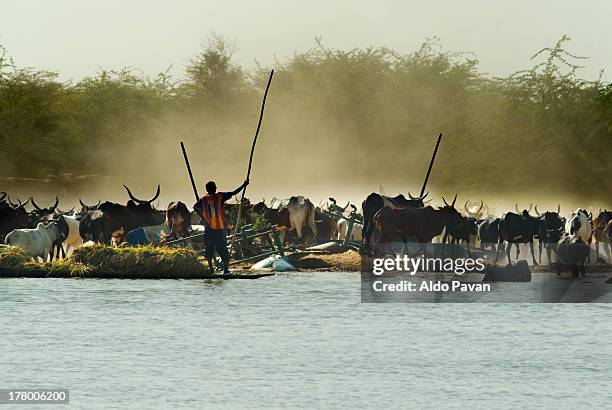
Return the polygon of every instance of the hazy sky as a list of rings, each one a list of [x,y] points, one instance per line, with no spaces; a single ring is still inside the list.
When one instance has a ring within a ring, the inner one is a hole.
[[[565,33],[571,37],[570,49],[575,53],[591,57],[581,75],[590,78],[596,77],[599,69],[612,67],[612,0],[461,0],[397,1],[389,0],[365,1],[325,0],[292,1],[286,0],[194,1],[43,0],[0,0],[0,41],[19,64],[60,71],[62,80],[95,74],[100,68],[136,67],[151,75],[174,65],[173,73],[180,76],[185,63],[195,54],[212,31],[239,42],[238,63],[253,67],[255,59],[266,64],[312,47],[315,36],[322,36],[325,46],[344,49],[369,46],[386,46],[402,52],[414,51],[425,38],[437,35],[447,49],[473,52],[481,62],[480,69],[500,76],[531,65],[529,57],[540,48],[551,45]],[[604,78],[610,80],[612,73],[605,72]]]

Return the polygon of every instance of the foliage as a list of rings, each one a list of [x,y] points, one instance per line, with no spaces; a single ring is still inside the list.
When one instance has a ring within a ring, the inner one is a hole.
[[[303,158],[321,158],[321,166],[312,167],[310,178],[316,180],[331,173],[340,180],[355,180],[355,174],[380,182],[388,181],[390,174],[397,180],[426,167],[434,137],[442,130],[448,137],[435,172],[435,184],[441,189],[506,191],[526,185],[608,200],[612,188],[601,183],[609,178],[609,159],[612,152],[612,85],[599,81],[586,81],[577,77],[584,59],[566,50],[568,39],[565,35],[553,46],[542,49],[533,56],[534,66],[501,79],[478,72],[478,61],[469,54],[444,51],[436,38],[427,40],[417,51],[405,55],[386,48],[328,49],[317,40],[315,47],[276,64],[275,82],[266,120],[266,131],[284,143],[275,146],[275,159],[290,174],[293,164],[288,160],[297,150]],[[247,150],[268,70],[261,67],[250,72],[232,61],[236,46],[217,36],[186,66],[186,80],[177,81],[164,72],[152,78],[131,69],[103,72],[75,83],[61,83],[54,72],[16,67],[3,48],[0,52],[0,176],[39,177],[59,173],[115,175],[128,161],[144,173],[155,174],[166,151],[154,148],[172,136],[190,135],[193,149],[206,150],[212,146],[235,147],[238,155]],[[209,155],[210,166],[227,167],[223,160]]]

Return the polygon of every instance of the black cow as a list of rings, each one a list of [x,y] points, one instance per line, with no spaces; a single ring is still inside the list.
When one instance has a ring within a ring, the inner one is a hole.
[[[470,236],[478,234],[478,228],[479,222],[476,218],[470,217],[464,217],[462,223],[456,226],[454,225],[449,226],[447,230],[444,238],[442,243],[446,243],[447,237],[450,236],[449,243],[460,243],[460,241],[464,241],[467,244],[469,252],[470,242]]]
[[[28,205],[29,200],[23,203],[18,199],[19,204],[13,204],[6,193],[2,192],[2,200],[0,200],[0,243],[4,243],[5,236],[14,229],[29,228],[33,227],[24,206]],[[8,202],[4,200],[5,196],[8,200]]]
[[[555,248],[556,253],[560,263],[558,264],[557,273],[559,276],[563,266],[569,267],[575,278],[580,272],[584,278],[585,274],[585,263],[590,252],[590,248],[579,235],[571,234],[559,241]]]
[[[362,207],[364,222],[363,231],[362,229],[363,240],[360,252],[363,254],[367,254],[371,253],[371,237],[374,231],[374,225],[373,223],[374,215],[385,206],[394,207],[401,207],[422,208],[424,205],[423,200],[429,193],[425,193],[422,197],[414,197],[409,194],[410,199],[406,199],[402,194],[394,197],[389,197],[376,193],[372,193],[362,202]]]
[[[522,214],[517,214],[509,212],[503,215],[499,224],[499,237],[496,262],[499,257],[499,253],[505,246],[505,242],[509,242],[507,248],[505,249],[509,263],[511,262],[510,251],[513,244],[517,247],[517,260],[519,255],[519,243],[529,243],[533,260],[533,264],[537,265],[535,258],[533,243],[533,238],[538,235],[541,222],[537,217],[531,216],[527,210],[523,210]]]
[[[156,210],[150,203],[154,201],[159,197],[160,191],[160,186],[158,185],[156,194],[151,200],[141,200],[134,197],[128,187],[124,185],[130,198],[126,205],[123,205],[107,201],[101,204],[98,209],[87,213],[80,221],[79,230],[81,237],[86,241],[90,240],[107,244],[112,240],[113,233],[121,231],[126,233],[139,227],[162,224],[165,219],[165,212]]]
[[[81,209],[77,212],[77,216],[80,217],[84,216],[86,214],[91,211],[97,210],[100,205],[101,205],[101,201],[99,200],[97,204],[92,206],[93,205],[86,205],[79,197],[79,202],[81,206]]]
[[[493,251],[497,251],[497,244],[499,240],[499,224],[502,218],[489,218],[480,223],[478,230],[478,235],[480,240],[480,244],[481,249],[485,249],[489,246]]]
[[[456,194],[454,199],[450,205],[443,199],[445,206],[435,209],[431,206],[425,207],[394,207],[384,206],[374,215],[374,232],[372,236],[372,245],[375,255],[383,255],[386,250],[386,244],[394,242],[407,242],[407,238],[413,238],[423,248],[423,244],[431,242],[434,237],[440,235],[444,228],[448,229],[459,225],[463,222],[464,218],[454,207],[457,198]]]
[[[539,262],[542,263],[542,249],[545,247],[550,267],[551,265],[551,251],[563,236],[566,219],[559,215],[560,209],[559,205],[557,212],[548,211],[543,213],[539,213],[536,205],[535,211],[540,221],[539,230],[537,236],[539,240]]]

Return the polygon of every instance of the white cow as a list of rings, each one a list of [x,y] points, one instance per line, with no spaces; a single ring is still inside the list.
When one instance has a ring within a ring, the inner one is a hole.
[[[52,222],[46,225],[40,222],[35,229],[15,229],[8,234],[5,239],[5,244],[22,248],[24,251],[34,258],[41,257],[45,262],[49,260],[50,253],[53,242],[62,237],[62,235],[56,222]]]
[[[66,238],[63,243],[65,246],[65,250],[67,256],[69,253],[73,248],[81,247],[83,243],[83,238],[80,236],[79,227],[80,222],[74,214],[72,216],[64,215],[64,219],[68,227],[68,234]]]
[[[315,207],[309,199],[302,196],[292,196],[287,204],[287,208],[289,212],[290,230],[296,230],[299,239],[302,239],[302,230],[304,225],[307,224],[311,229],[315,237],[317,237],[317,229],[315,223]]]
[[[337,224],[337,240],[344,240],[348,232],[348,221],[344,219],[340,219]],[[357,241],[362,241],[362,225],[354,222],[351,234],[352,238],[348,238]]]

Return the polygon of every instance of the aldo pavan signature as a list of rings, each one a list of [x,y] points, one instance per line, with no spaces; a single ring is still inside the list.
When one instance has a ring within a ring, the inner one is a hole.
[[[393,283],[384,283],[382,280],[374,281],[372,286],[374,291],[381,292],[491,292],[491,285],[487,283],[467,283],[454,280],[449,282],[435,281],[423,281],[419,283],[415,283],[411,281],[405,280]]]

